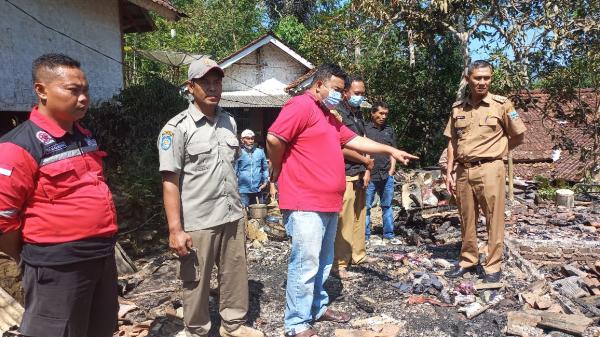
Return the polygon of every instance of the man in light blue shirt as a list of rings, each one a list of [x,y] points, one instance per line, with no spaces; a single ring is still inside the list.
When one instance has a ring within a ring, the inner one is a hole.
[[[236,174],[238,179],[239,190],[242,204],[246,207],[257,202],[264,203],[264,189],[269,185],[269,172],[267,160],[264,150],[256,145],[254,141],[255,133],[251,130],[247,129],[242,132],[241,137],[242,142],[240,154],[235,165]]]

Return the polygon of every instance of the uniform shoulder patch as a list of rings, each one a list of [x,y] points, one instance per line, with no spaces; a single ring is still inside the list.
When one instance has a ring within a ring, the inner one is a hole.
[[[519,118],[519,115],[516,110],[513,110],[508,113],[510,114],[508,114],[511,120],[515,120]]]
[[[165,151],[169,150],[171,148],[173,141],[174,134],[173,132],[168,130],[164,130],[161,134],[160,139],[160,148]]]
[[[505,103],[508,99],[508,98],[503,96],[497,95],[493,95],[492,98],[496,101],[500,103]]]
[[[463,104],[463,101],[461,100],[454,102],[452,105],[453,108],[459,106]]]
[[[175,116],[168,121],[167,124],[172,126],[176,126],[180,123],[185,119],[187,115],[185,111],[184,111]]]

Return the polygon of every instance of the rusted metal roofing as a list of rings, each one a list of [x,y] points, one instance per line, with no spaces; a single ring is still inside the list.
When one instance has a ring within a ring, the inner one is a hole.
[[[183,17],[188,17],[185,13],[176,8],[169,0],[127,0],[130,2],[138,6],[148,10],[156,12],[160,15],[170,20],[175,21]]]
[[[264,108],[268,107],[273,108],[281,107],[292,97],[288,95],[228,95],[224,93],[221,98],[220,104],[219,105],[224,108],[232,108],[249,107],[247,108],[260,107]]]

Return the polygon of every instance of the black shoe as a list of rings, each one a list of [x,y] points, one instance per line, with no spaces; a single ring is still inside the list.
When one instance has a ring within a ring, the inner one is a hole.
[[[502,277],[502,273],[500,270],[499,272],[488,274],[487,272],[484,276],[483,284],[484,283],[496,283],[500,281]]]
[[[475,274],[477,274],[477,267],[475,266],[470,267],[466,268],[463,268],[459,266],[455,266],[452,270],[445,272],[444,275],[449,278],[458,278],[468,273]]]

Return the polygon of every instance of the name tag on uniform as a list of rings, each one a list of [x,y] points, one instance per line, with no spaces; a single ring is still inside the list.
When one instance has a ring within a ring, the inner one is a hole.
[[[458,119],[465,119],[465,116],[461,115],[459,115],[454,118]]]

